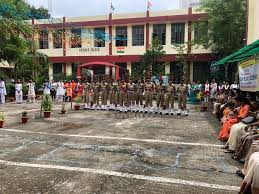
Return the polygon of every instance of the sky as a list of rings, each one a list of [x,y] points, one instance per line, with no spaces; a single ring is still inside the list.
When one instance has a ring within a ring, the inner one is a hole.
[[[71,17],[82,16],[105,15],[109,13],[110,7],[110,0],[52,0],[52,9],[52,17],[60,17],[67,16]],[[141,12],[146,11],[147,4],[147,0],[113,0],[113,5],[115,9],[113,13],[120,13]],[[174,9],[179,9],[179,0],[149,0],[152,4],[151,11],[169,10]],[[48,3],[50,0],[27,0],[27,2],[36,7],[42,6],[48,8]]]

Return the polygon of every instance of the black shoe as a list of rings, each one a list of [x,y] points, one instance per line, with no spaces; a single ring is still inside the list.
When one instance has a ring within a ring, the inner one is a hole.
[[[237,170],[236,173],[237,175],[244,179],[245,175],[246,174],[242,174],[244,173],[240,170]]]

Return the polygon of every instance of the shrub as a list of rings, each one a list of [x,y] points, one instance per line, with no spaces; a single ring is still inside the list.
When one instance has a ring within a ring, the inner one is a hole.
[[[52,103],[50,95],[44,95],[43,98],[42,103],[42,107],[43,111],[51,111],[53,106],[53,103]]]

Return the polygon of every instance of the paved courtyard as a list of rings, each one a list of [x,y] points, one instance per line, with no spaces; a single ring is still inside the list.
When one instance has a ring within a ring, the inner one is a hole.
[[[191,105],[189,116],[149,116],[130,113],[126,114],[104,111],[69,111],[64,115],[59,114],[60,105],[56,105],[50,119],[43,119],[39,117],[39,103],[34,105],[30,104],[19,105],[15,104],[0,105],[0,112],[5,112],[7,119],[5,126],[0,131],[0,193],[8,194],[27,193],[85,193],[89,194],[132,193],[158,194],[165,193],[175,194],[192,193],[204,194],[211,193],[237,193],[242,180],[234,174],[241,165],[232,159],[230,155],[224,153],[220,147],[223,144],[216,139],[218,124],[216,120],[208,114],[198,112],[196,108]],[[20,124],[20,115],[23,110],[28,110],[30,121],[26,124]]]

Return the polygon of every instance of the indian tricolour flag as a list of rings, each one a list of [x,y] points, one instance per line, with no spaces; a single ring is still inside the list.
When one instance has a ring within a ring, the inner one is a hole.
[[[117,47],[117,53],[124,53],[124,47]]]

